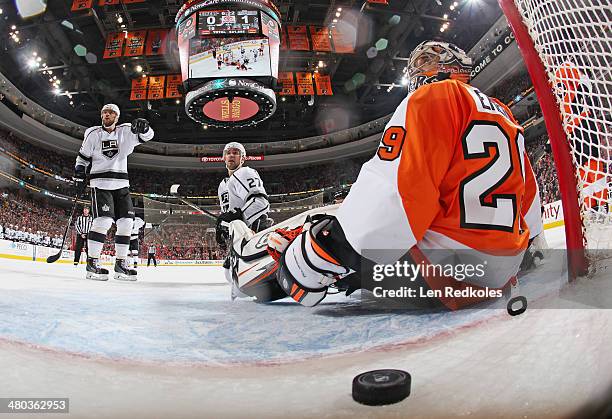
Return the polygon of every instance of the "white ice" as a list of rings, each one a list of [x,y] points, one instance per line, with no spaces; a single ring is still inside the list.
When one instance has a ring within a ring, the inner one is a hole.
[[[82,267],[0,259],[0,397],[70,397],[70,417],[154,418],[185,417],[482,417],[563,417],[612,391],[611,282],[609,274],[564,286],[562,265],[549,261],[525,279],[525,291],[533,292],[535,302],[524,314],[510,318],[503,309],[481,308],[450,313],[420,314],[360,309],[356,299],[336,295],[311,310],[286,300],[266,305],[229,300],[230,290],[219,267],[141,267],[136,283],[86,281]],[[358,405],[350,396],[352,378],[358,373],[377,368],[399,368],[412,373],[412,394],[401,403],[380,408]],[[550,247],[559,247],[564,235],[560,229],[548,233]]]

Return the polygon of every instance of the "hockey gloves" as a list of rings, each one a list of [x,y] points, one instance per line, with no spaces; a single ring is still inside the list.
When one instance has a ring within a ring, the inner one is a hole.
[[[224,249],[226,248],[226,242],[229,237],[229,223],[236,220],[242,220],[243,216],[242,212],[238,207],[236,209],[222,213],[217,217],[216,230],[216,240],[219,245]]]
[[[137,134],[142,134],[146,133],[149,129],[149,123],[146,119],[140,118],[136,118],[138,119],[133,120],[131,124],[131,129],[132,133]]]
[[[86,167],[82,165],[77,165],[75,167],[73,179],[74,181],[79,183],[84,181],[86,178]]]

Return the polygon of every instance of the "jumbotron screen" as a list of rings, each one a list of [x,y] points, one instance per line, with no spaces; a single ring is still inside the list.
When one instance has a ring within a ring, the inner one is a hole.
[[[269,42],[267,38],[203,38],[199,39],[192,39],[189,61],[189,78],[260,76],[270,76],[272,72],[271,68]]]
[[[223,35],[256,34],[260,33],[260,25],[259,12],[255,10],[206,10],[199,12],[198,20],[198,31],[200,36],[215,35]]]
[[[208,10],[197,12],[197,26],[194,16],[184,22],[179,30],[179,47],[181,52],[183,79],[202,79],[224,77],[278,77],[278,46],[280,42],[280,32],[277,22],[256,10],[231,10]]]

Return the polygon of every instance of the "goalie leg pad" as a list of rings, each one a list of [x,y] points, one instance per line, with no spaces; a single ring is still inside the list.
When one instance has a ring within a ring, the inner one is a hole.
[[[306,287],[300,284],[291,273],[285,262],[285,254],[281,258],[279,268],[277,272],[277,280],[282,289],[293,299],[304,306],[311,307],[315,306],[321,302],[326,296],[328,287],[326,286],[322,288],[314,289]]]

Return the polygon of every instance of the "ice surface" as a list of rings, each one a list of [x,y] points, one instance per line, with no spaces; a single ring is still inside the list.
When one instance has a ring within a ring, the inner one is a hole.
[[[522,315],[510,318],[503,309],[478,309],[425,315],[360,309],[356,299],[335,295],[311,310],[286,300],[265,305],[229,300],[229,288],[219,267],[141,267],[136,283],[86,281],[82,279],[84,266],[0,260],[0,397],[70,397],[72,417],[355,417],[441,417],[469,415],[473,417],[563,416],[604,394],[612,383],[612,331],[610,310],[589,308],[529,309]],[[413,394],[401,404],[379,408],[361,406],[350,399],[351,380],[357,373],[376,368],[401,368],[413,374]],[[524,281],[528,290],[538,290],[542,298],[555,298],[563,280],[539,282],[536,274]],[[580,282],[569,289],[577,294],[589,292],[609,296],[612,289],[609,278]],[[563,232],[547,233],[551,248],[562,246]],[[559,305],[581,307],[564,298]]]

